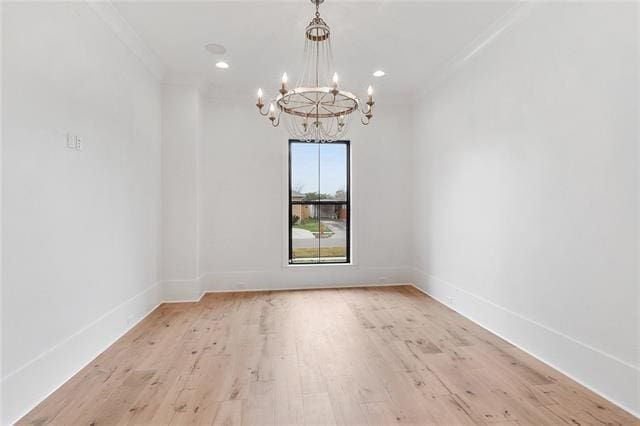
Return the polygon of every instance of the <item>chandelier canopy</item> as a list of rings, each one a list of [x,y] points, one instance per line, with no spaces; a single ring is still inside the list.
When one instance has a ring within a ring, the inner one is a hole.
[[[328,142],[340,139],[347,132],[353,112],[361,113],[360,122],[366,126],[373,117],[373,105],[372,86],[368,87],[368,100],[363,106],[356,95],[339,87],[337,74],[334,70],[330,36],[330,28],[320,16],[319,7],[325,0],[310,0],[316,7],[315,16],[306,28],[305,33],[304,63],[302,71],[293,89],[288,88],[288,75],[284,72],[278,96],[270,101],[266,110],[262,90],[258,88],[258,99],[256,105],[261,115],[268,117],[274,127],[279,126],[282,117],[291,136],[296,139],[309,141]]]

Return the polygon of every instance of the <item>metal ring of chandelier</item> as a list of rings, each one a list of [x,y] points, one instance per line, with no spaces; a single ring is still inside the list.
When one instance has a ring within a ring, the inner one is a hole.
[[[343,117],[357,110],[359,106],[358,98],[352,93],[345,91],[333,89],[329,87],[319,87],[315,88],[296,88],[287,92],[283,95],[279,95],[276,100],[276,104],[280,110],[288,114],[305,118],[309,117],[314,119]]]

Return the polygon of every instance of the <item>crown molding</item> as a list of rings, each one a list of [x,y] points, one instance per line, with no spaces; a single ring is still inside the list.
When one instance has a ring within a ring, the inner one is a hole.
[[[520,22],[529,14],[530,10],[534,7],[534,3],[526,0],[519,0],[514,6],[492,23],[467,45],[456,55],[432,72],[426,80],[425,88],[414,97],[414,102],[422,100],[424,96],[442,84],[454,74],[498,39],[516,24]]]
[[[166,71],[164,66],[157,56],[146,44],[143,40],[119,12],[110,0],[85,0],[88,5],[105,24],[124,44],[129,50],[137,56],[158,81],[162,81]]]

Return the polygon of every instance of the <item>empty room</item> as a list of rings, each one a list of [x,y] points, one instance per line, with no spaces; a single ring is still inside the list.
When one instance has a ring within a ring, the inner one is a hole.
[[[640,425],[640,3],[633,1],[208,0],[56,0],[48,1],[1,1],[1,245],[0,424],[5,425],[565,425]]]

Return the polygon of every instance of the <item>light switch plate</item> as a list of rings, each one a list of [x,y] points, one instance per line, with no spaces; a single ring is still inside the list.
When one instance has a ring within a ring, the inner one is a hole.
[[[73,135],[69,133],[67,133],[67,137],[66,144],[67,148],[72,149],[76,149],[76,137]]]

